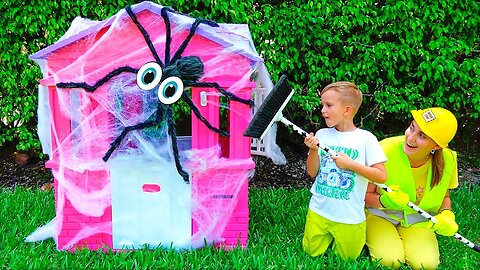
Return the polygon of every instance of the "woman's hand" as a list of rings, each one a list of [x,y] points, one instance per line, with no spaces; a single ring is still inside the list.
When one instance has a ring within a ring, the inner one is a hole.
[[[401,191],[399,186],[397,185],[393,185],[389,187],[393,190],[389,192],[385,192],[384,194],[380,196],[380,201],[383,206],[388,209],[397,210],[401,210],[405,207],[406,207],[409,201],[409,196],[405,193]]]
[[[458,230],[458,225],[455,221],[455,217],[454,213],[450,210],[446,209],[448,210],[444,210],[439,214],[435,216],[437,223],[433,224],[433,225],[432,229],[438,234],[446,236],[453,236]]]

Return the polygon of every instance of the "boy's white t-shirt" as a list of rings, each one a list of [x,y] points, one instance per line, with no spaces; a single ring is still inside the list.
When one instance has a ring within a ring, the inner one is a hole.
[[[336,222],[350,224],[358,224],[365,220],[364,206],[365,204],[364,200],[368,184],[368,180],[362,176],[352,171],[348,170],[339,169],[329,154],[319,149],[320,168],[313,185],[310,190],[312,194],[309,206],[310,209],[323,217]],[[333,128],[324,128],[316,132],[315,137],[319,139],[321,143],[335,151],[344,153],[357,162],[369,166],[378,163],[385,162],[387,159],[376,137],[368,131],[357,128],[356,130],[347,132],[340,132]]]

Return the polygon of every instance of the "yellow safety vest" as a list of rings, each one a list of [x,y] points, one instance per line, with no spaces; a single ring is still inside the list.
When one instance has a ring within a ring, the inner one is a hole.
[[[387,186],[395,185],[399,185],[401,190],[408,194],[411,202],[416,202],[416,189],[408,157],[403,151],[405,140],[405,136],[397,136],[384,139],[380,143],[388,159],[385,164],[387,172]],[[418,206],[422,209],[430,213],[438,213],[450,184],[450,182],[457,160],[456,152],[443,147],[444,167],[443,174],[440,182],[431,190],[430,186],[432,175],[432,168],[430,165],[424,194]],[[407,206],[403,213],[403,217],[417,212]],[[404,226],[409,226],[407,218],[403,220],[398,220]]]

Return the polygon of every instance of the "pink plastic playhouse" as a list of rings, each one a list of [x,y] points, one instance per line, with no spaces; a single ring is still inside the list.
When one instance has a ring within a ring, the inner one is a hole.
[[[250,139],[242,135],[251,117],[252,108],[249,103],[255,83],[252,79],[262,59],[257,55],[247,25],[219,24],[190,17],[150,2],[144,2],[121,10],[115,15],[103,21],[93,21],[77,18],[64,36],[54,44],[30,56],[40,65],[44,76],[39,87],[39,133],[44,151],[51,158],[47,163],[55,178],[56,217],[51,224],[58,249],[90,248],[135,249],[147,245],[152,248],[159,246],[185,249],[201,247],[206,243],[229,247],[246,245],[248,236],[249,209],[248,204],[248,177],[254,167],[250,152]],[[177,117],[182,103],[191,113],[191,122]],[[179,122],[191,124],[191,134],[178,136]]]

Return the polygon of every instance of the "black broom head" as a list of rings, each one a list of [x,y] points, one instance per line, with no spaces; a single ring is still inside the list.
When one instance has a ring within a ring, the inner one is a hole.
[[[281,120],[282,116],[282,111],[289,101],[292,96],[294,92],[289,83],[286,76],[282,75],[278,82],[264,100],[263,102],[255,113],[252,119],[244,133],[244,136],[262,139],[265,135],[268,130],[274,122]]]

